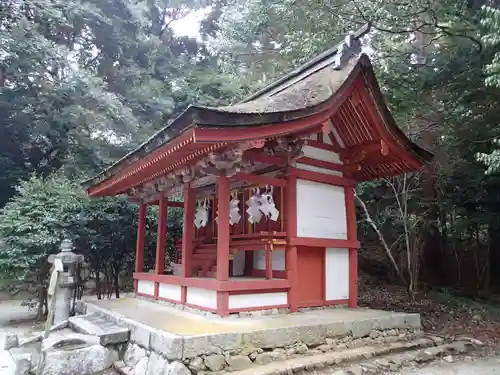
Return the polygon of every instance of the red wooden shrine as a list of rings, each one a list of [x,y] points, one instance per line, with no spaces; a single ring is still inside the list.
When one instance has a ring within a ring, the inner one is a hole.
[[[84,184],[89,196],[96,197],[126,194],[139,204],[135,282],[135,291],[139,295],[189,306],[223,315],[246,311],[285,308],[295,311],[299,308],[343,304],[353,308],[357,303],[357,240],[354,189],[358,182],[416,171],[433,156],[409,141],[396,125],[385,104],[368,57],[361,53],[360,37],[368,31],[366,27],[349,36],[338,48],[329,50],[238,104],[216,108],[193,105],[137,149]],[[171,259],[177,266],[173,275],[165,275],[166,226],[168,207],[183,207],[183,235],[178,244],[178,255]],[[155,270],[144,273],[144,243],[146,214],[148,205],[158,205],[158,225]],[[183,202],[170,201],[170,196],[183,192]]]

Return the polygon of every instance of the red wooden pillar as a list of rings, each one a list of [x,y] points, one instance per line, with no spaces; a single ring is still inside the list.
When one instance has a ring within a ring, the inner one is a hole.
[[[266,244],[265,250],[266,250],[265,258],[266,262],[266,279],[270,280],[273,278],[272,259],[272,247],[273,247],[272,243],[268,243],[270,244]]]
[[[181,259],[182,267],[181,273],[182,277],[192,277],[192,248],[194,233],[195,195],[194,189],[187,183],[186,183],[183,190],[184,196],[183,228],[182,245],[182,261]]]
[[[353,308],[357,307],[358,291],[358,248],[349,248],[349,292],[348,307]],[[348,185],[345,189],[346,215],[347,221],[347,239],[351,241],[357,240],[357,231],[356,214],[355,203],[354,188]]]
[[[290,288],[288,292],[288,303],[292,312],[296,312],[298,308],[297,292],[299,279],[298,270],[297,246],[289,246],[286,248],[285,259],[287,278],[290,282]],[[286,211],[287,215],[286,220],[286,225],[287,241],[289,242],[291,237],[296,237],[297,233],[297,178],[293,175],[288,175],[288,183],[286,189]]]
[[[227,281],[229,277],[229,246],[230,242],[229,221],[229,208],[230,196],[229,181],[227,177],[221,176],[218,182],[218,212],[217,235],[217,280],[222,281]]]
[[[244,276],[252,276],[253,270],[253,251],[245,251],[245,259]]]
[[[194,226],[195,204],[195,192],[189,183],[185,183],[183,191],[184,199],[183,226],[183,231],[181,253],[181,276],[185,278],[192,276],[192,258],[193,248]],[[181,288],[181,303],[186,304],[187,286],[182,285]]]
[[[230,234],[229,214],[230,190],[229,181],[227,177],[221,176],[218,182],[218,212],[217,235],[217,281],[227,281],[229,278],[229,256]],[[217,291],[217,313],[222,316],[229,315],[229,309],[228,305],[229,299],[229,293],[226,291]]]
[[[137,236],[136,247],[136,251],[135,272],[143,272],[144,268],[144,254],[145,232],[145,222],[146,218],[147,206],[145,203],[141,203],[139,207],[138,220]],[[134,289],[137,293],[137,280],[134,280]]]
[[[165,253],[166,243],[166,232],[167,212],[168,202],[164,196],[164,192],[160,192],[158,214],[157,240],[155,267],[157,276],[164,274]]]

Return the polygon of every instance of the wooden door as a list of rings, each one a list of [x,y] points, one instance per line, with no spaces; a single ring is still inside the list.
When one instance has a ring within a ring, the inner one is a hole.
[[[311,247],[297,247],[298,265],[298,289],[297,293],[298,305],[300,307],[322,306],[324,297],[324,258],[325,248]]]

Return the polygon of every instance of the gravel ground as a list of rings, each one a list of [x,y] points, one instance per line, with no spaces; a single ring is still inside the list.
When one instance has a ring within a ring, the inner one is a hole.
[[[21,306],[21,301],[17,300],[13,300],[11,301],[1,301],[0,304],[0,375],[13,375],[13,370],[10,355],[8,351],[3,350],[4,341],[7,333],[10,332],[21,334],[27,334],[35,330],[40,330],[40,325],[36,326],[33,325],[33,321],[36,315],[36,312],[30,311],[27,307]]]
[[[500,356],[480,358],[472,361],[465,361],[457,360],[457,362],[449,363],[443,361],[439,361],[424,367],[416,369],[405,369],[398,373],[401,375],[500,375]],[[2,358],[2,354],[9,354],[2,350],[5,336],[7,332],[28,333],[34,330],[41,330],[40,326],[34,327],[32,321],[35,315],[35,313],[20,305],[21,301],[4,301],[0,303],[0,375],[11,375],[7,368],[2,368],[4,363],[5,358]],[[321,374],[333,373],[326,369]]]
[[[479,358],[473,361],[458,361],[454,363],[437,362],[422,368],[403,371],[399,374],[404,375],[500,375],[500,357],[489,357],[484,358]]]

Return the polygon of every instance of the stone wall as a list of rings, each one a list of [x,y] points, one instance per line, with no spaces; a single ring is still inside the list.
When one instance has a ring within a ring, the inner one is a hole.
[[[351,334],[343,337],[335,338],[326,338],[324,343],[318,345],[313,343],[309,345],[301,341],[282,347],[257,347],[246,342],[239,348],[225,350],[221,347],[215,347],[203,354],[180,360],[169,360],[168,355],[144,348],[136,342],[129,342],[123,359],[124,365],[123,371],[137,375],[155,375],[160,371],[170,370],[170,374],[192,375],[200,375],[228,371],[238,371],[256,365],[264,365],[274,361],[283,361],[294,357],[320,354],[325,352],[369,346],[379,346],[383,344],[401,341],[412,340],[422,335],[421,329],[400,329],[380,330],[374,329],[369,332],[367,336],[357,337]]]
[[[89,304],[83,313],[100,315],[118,324],[127,326],[130,330],[130,341],[127,346],[124,357],[124,372],[133,371],[133,375],[153,375],[160,368],[168,369],[170,375],[180,374],[187,375],[207,372],[232,371],[248,367],[305,355],[312,355],[328,351],[333,351],[364,346],[375,346],[392,342],[410,340],[422,334],[419,314],[389,313],[367,319],[350,322],[313,323],[306,325],[257,330],[249,332],[227,333],[186,336],[179,336],[147,326],[108,310]]]

